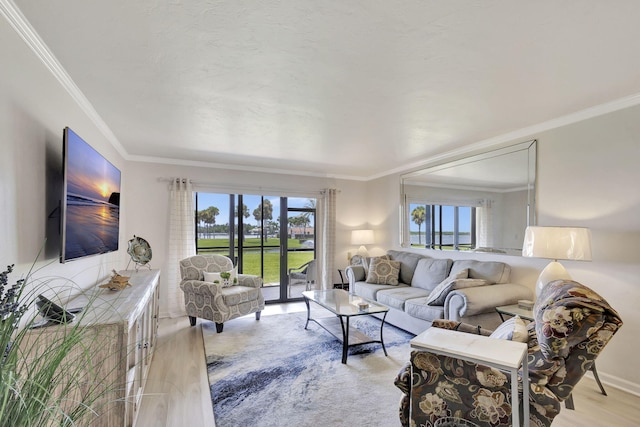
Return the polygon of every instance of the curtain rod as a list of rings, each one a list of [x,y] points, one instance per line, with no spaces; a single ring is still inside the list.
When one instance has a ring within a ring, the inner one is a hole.
[[[178,181],[182,180],[183,184],[188,179],[191,184],[195,187],[199,187],[203,189],[214,189],[227,192],[251,192],[263,195],[274,195],[287,194],[307,196],[310,195],[323,195],[326,193],[326,189],[316,190],[301,190],[272,187],[255,186],[232,184],[209,183],[207,182],[195,181],[189,178],[173,178],[162,177],[158,178],[158,182],[166,182],[170,183],[174,181]],[[339,194],[340,190],[335,189]],[[277,193],[275,194],[266,194],[268,193]]]

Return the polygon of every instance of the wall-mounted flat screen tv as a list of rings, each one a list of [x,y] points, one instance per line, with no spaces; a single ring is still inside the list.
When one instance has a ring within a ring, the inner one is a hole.
[[[118,250],[121,172],[67,126],[63,135],[64,179],[64,190],[62,208],[62,230],[61,263],[93,255],[102,254]]]

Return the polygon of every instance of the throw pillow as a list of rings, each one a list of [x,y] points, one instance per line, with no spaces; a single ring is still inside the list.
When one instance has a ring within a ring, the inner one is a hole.
[[[204,278],[203,280],[206,282],[216,283],[217,282],[219,283],[221,278],[219,272],[203,272]]]
[[[453,288],[457,279],[464,279],[468,278],[468,269],[464,269],[451,276],[448,277],[439,284],[432,290],[427,299],[427,305],[435,306],[436,305],[444,305],[445,300],[447,295]]]
[[[391,260],[385,257],[378,257],[373,259],[372,258],[370,265],[366,281],[368,283],[377,284],[398,285],[399,283],[398,279],[400,271],[400,262]]]
[[[511,340],[524,343],[528,342],[529,335],[527,329],[527,324],[520,317],[516,315],[501,324],[490,336],[492,338]]]
[[[208,282],[217,283],[221,283],[225,287],[229,287],[233,285],[237,284],[238,280],[237,279],[237,267],[233,267],[235,268],[231,270],[226,272],[204,272],[204,281]],[[222,277],[223,273],[227,273],[230,275],[226,279]]]
[[[364,272],[365,278],[369,273],[369,266],[374,257],[365,257],[361,255],[354,255],[351,259],[351,265],[360,265],[364,268]],[[375,258],[390,259],[389,255],[382,255],[380,256]]]

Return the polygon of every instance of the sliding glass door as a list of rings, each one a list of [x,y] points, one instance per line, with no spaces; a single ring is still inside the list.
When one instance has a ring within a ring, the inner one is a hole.
[[[315,277],[311,277],[308,262],[315,259],[315,199],[239,194],[199,193],[195,195],[196,213],[196,247],[198,253],[219,253],[231,258],[240,273],[257,275],[262,277],[264,281],[263,293],[267,302],[279,302],[300,299],[302,291],[313,284]]]
[[[286,285],[287,299],[300,299],[304,290],[315,288],[318,281],[316,263],[316,199],[296,198],[288,198],[283,202],[287,209],[283,211],[281,223],[286,223],[286,229],[281,230],[281,240],[285,243],[281,249],[283,254],[287,254],[282,260],[286,267],[286,271],[282,271],[280,282]]]

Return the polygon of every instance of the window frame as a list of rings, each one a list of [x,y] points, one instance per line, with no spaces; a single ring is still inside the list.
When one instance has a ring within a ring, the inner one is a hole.
[[[410,243],[410,247],[431,249],[469,251],[475,248],[477,243],[477,224],[476,205],[468,203],[438,203],[415,200],[407,200],[407,216],[409,226],[407,228],[409,240],[411,243],[411,224],[413,223],[412,214],[417,207],[422,206],[425,208],[425,231],[424,229],[425,240],[424,244],[420,243],[416,244]],[[467,233],[460,231],[460,208],[470,208],[469,243],[460,243],[462,235]],[[444,226],[445,218],[449,218],[449,220],[452,224],[454,230],[443,230]],[[450,233],[452,234],[452,244],[443,243],[443,237]],[[445,216],[443,213],[448,207],[453,209],[451,214]]]

